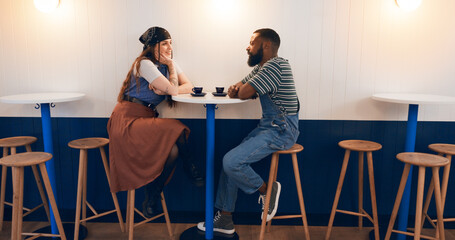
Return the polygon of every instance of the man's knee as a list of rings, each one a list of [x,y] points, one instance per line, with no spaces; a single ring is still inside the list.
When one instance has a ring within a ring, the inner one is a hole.
[[[238,158],[232,157],[228,154],[226,154],[223,159],[223,167],[224,171],[227,175],[231,175],[234,173],[238,171],[238,165],[239,167]]]

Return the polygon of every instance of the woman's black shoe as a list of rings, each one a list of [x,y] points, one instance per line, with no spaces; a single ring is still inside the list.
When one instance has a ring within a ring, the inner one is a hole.
[[[184,163],[184,170],[187,176],[195,186],[200,187],[204,186],[205,182],[205,178],[204,177],[197,167],[196,167],[194,163]]]
[[[161,208],[160,210],[159,205],[161,198],[161,196],[160,195],[149,198],[146,197],[146,198],[142,204],[142,212],[146,218],[150,218],[162,213]]]

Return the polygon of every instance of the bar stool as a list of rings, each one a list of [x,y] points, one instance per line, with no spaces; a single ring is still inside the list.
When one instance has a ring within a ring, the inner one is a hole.
[[[164,215],[169,235],[171,237],[173,236],[170,219],[165,201],[164,195],[165,194],[161,193],[161,202],[163,210],[163,213],[157,215],[150,218],[145,217],[142,212],[137,209],[134,204],[135,202],[135,189],[131,190],[128,190],[127,197],[127,203],[126,224],[127,228],[126,230],[129,234],[128,238],[129,240],[133,240],[134,228],[156,219]],[[134,221],[134,214],[135,212],[139,214],[144,220],[140,222],[135,224]]]
[[[264,209],[268,209],[269,209],[271,192],[273,183],[276,181],[277,177],[279,158],[279,154],[291,154],[297,191],[298,195],[301,214],[299,215],[290,215],[274,216],[267,224],[267,228],[269,233],[272,220],[277,219],[302,218],[305,235],[306,240],[310,240],[309,232],[305,209],[300,177],[298,164],[297,157],[297,153],[302,151],[304,149],[302,145],[298,144],[294,144],[290,149],[279,151],[274,152],[272,155],[271,163],[268,182],[267,187],[266,197]],[[260,240],[264,240],[265,225],[266,227],[267,211],[265,210],[263,212],[261,228],[260,235]]]
[[[441,190],[442,208],[444,209],[447,191],[451,164],[452,155],[455,155],[455,144],[443,144],[437,143],[439,144],[430,144],[429,147],[432,151],[437,152],[439,156],[445,156],[450,162],[444,167],[442,181],[441,186]],[[425,218],[431,223],[434,228],[438,228],[434,223],[438,221],[431,219],[427,213],[430,203],[431,199],[433,195],[434,187],[433,180],[431,180],[427,194],[425,203],[423,209],[423,213],[421,225],[423,227],[424,222]],[[455,218],[447,218],[442,220],[445,222],[451,222],[455,221]],[[438,231],[436,231],[436,237],[439,237]]]
[[[11,238],[12,240],[21,239],[22,235],[27,236],[34,236],[33,239],[37,237],[59,237],[63,240],[66,240],[62,224],[56,203],[49,179],[45,164],[48,160],[52,159],[52,154],[43,152],[27,152],[8,156],[0,159],[0,164],[4,166],[12,167],[13,177],[13,202],[12,223]],[[29,166],[35,166],[38,165],[40,169],[43,181],[52,210],[52,213],[55,219],[58,229],[59,234],[33,233],[22,233],[22,221],[23,215],[22,210],[23,206],[24,184],[24,167]]]
[[[440,238],[441,240],[445,239],[444,233],[443,216],[443,206],[441,198],[441,192],[439,178],[439,168],[449,164],[449,160],[444,157],[431,154],[407,152],[397,154],[397,159],[405,163],[405,165],[399,187],[397,195],[393,209],[385,238],[385,240],[389,240],[392,232],[398,233],[410,236],[414,236],[414,239],[420,239],[421,235],[422,206],[423,200],[425,177],[425,167],[431,167],[433,176],[432,176],[434,188],[437,214],[437,219]],[[412,164],[419,167],[417,190],[416,205],[415,228],[414,233],[396,230],[393,230],[393,227],[401,201],[410,170]],[[432,239],[434,238],[430,237],[428,238]]]
[[[341,171],[334,200],[327,231],[325,239],[328,240],[330,237],[333,224],[336,212],[358,216],[358,225],[361,230],[363,226],[363,217],[365,217],[371,221],[374,227],[375,239],[379,240],[379,232],[376,199],[372,152],[379,150],[383,147],[381,144],[375,142],[362,140],[345,140],[338,143],[339,146],[345,149],[345,153]],[[358,171],[358,212],[342,210],[337,209],[338,204],[344,180],[351,151],[356,151],[359,153],[358,160],[359,164]],[[369,178],[370,190],[373,218],[363,209],[363,178],[364,154],[366,151],[367,157],[368,172]]]
[[[124,229],[123,221],[121,213],[116,194],[111,192],[111,194],[115,207],[115,209],[101,213],[97,213],[95,209],[90,205],[86,199],[87,197],[87,151],[90,149],[94,149],[98,148],[100,150],[101,158],[103,163],[106,176],[109,186],[110,186],[109,168],[104,148],[109,142],[109,139],[105,138],[85,138],[81,139],[74,140],[68,143],[68,145],[71,148],[80,150],[79,168],[78,177],[78,185],[77,194],[76,213],[75,222],[74,239],[79,239],[79,232],[80,224],[85,226],[87,221],[94,219],[116,212],[119,222],[122,233]],[[90,217],[86,217],[86,213],[87,205],[94,215]],[[81,209],[82,211],[82,219],[81,216]]]
[[[12,137],[0,139],[0,145],[3,149],[3,157],[8,156],[9,151],[12,155],[16,154],[16,148],[24,146],[27,152],[31,152],[31,144],[37,141],[37,137],[27,136],[21,136],[17,137]],[[36,210],[43,206],[49,221],[50,221],[50,216],[49,209],[46,197],[41,181],[38,171],[36,166],[32,166],[32,169],[39,192],[43,203],[37,206],[32,209],[27,208],[23,208],[25,211],[24,217],[30,214]],[[7,166],[2,166],[1,192],[0,193],[0,232],[3,226],[4,210],[4,205],[12,206],[12,204],[5,201],[6,180],[7,176]]]

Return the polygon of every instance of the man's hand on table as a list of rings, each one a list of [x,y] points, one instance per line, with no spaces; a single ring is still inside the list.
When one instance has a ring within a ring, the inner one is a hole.
[[[233,85],[229,87],[228,92],[228,96],[231,98],[238,98],[238,95],[239,87],[235,86],[237,85]]]

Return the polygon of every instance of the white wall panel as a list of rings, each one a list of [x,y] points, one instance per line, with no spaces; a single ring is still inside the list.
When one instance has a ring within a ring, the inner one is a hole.
[[[302,101],[302,103],[305,108],[304,112],[306,113],[308,118],[317,118],[319,106],[318,99],[319,101],[320,92],[325,90],[319,84],[321,81],[321,56],[322,34],[322,24],[324,5],[324,1],[309,1],[307,6],[309,15],[307,26],[308,25],[307,33],[304,37],[308,39],[307,47],[307,74],[302,77],[307,79],[306,89],[305,87],[306,94]]]
[[[304,117],[308,111],[309,104],[304,104],[308,98],[308,86],[309,82],[307,77],[308,73],[309,55],[309,33],[310,13],[312,9],[310,7],[310,0],[303,0],[301,1],[296,1],[292,5],[292,9],[288,12],[293,15],[289,22],[290,26],[289,29],[295,42],[293,45],[287,45],[283,42],[287,41],[282,38],[282,44],[279,49],[284,49],[284,46],[290,46],[289,51],[290,57],[280,54],[282,57],[289,58],[292,68],[297,91],[301,104],[302,113]]]
[[[363,23],[361,46],[361,53],[359,73],[359,100],[357,103],[357,109],[356,113],[363,119],[375,119],[383,115],[383,109],[378,111],[371,105],[375,102],[370,97],[375,91],[375,81],[377,56],[378,36],[378,31],[380,22],[381,6],[381,0],[374,0],[372,1],[365,1],[363,4],[363,12],[362,25]]]
[[[321,119],[329,119],[331,118],[333,94],[333,83],[334,65],[335,37],[336,18],[337,6],[337,0],[323,0],[323,15],[321,29],[322,27],[321,36],[321,55],[320,60],[321,64],[319,72],[320,78],[318,83],[319,93],[319,98],[313,100],[317,101],[318,107],[317,116],[312,118]]]
[[[330,119],[346,119],[345,112],[349,110],[346,107],[346,90],[347,72],[348,62],[347,62],[349,42],[349,22],[350,4],[350,0],[339,0],[337,3],[335,34],[334,64],[333,75],[333,83],[331,91],[332,91],[331,114]]]
[[[343,116],[339,116],[342,118],[347,118],[350,116],[355,115],[362,116],[362,113],[358,109],[359,104],[370,96],[365,96],[368,88],[360,89],[360,82],[365,79],[360,79],[360,68],[363,54],[362,49],[362,38],[364,27],[364,0],[350,0],[349,7],[349,19],[348,25],[349,29],[347,47],[347,55],[346,62],[347,68],[346,75],[345,98],[345,104],[343,108],[345,109]]]
[[[87,93],[86,98],[76,102],[58,104],[52,111],[54,117],[108,117],[115,105],[118,91],[132,63],[143,48],[137,39],[150,26],[161,26],[169,30],[173,38],[174,56],[193,83],[204,87],[207,92],[213,91],[215,86],[228,86],[242,79],[251,69],[247,64],[246,48],[254,30],[267,26],[278,31],[282,39],[279,55],[288,59],[292,65],[297,89],[302,105],[301,119],[403,120],[407,118],[407,105],[377,102],[370,99],[371,94],[383,92],[411,92],[454,96],[455,79],[455,1],[449,0],[424,1],[416,11],[405,12],[397,7],[393,0],[198,0],[191,1],[109,0],[62,0],[58,10],[47,15],[36,10],[32,0],[1,0],[0,8],[0,96],[32,92],[71,91]],[[217,118],[259,118],[261,112],[258,100],[243,104],[220,106],[217,112]],[[442,106],[422,105],[419,112],[419,121],[455,121],[455,106],[449,105]],[[201,105],[179,104],[174,110],[160,105],[161,116],[183,118],[204,118],[205,110]],[[39,116],[33,105],[20,105],[0,104],[0,116]]]

